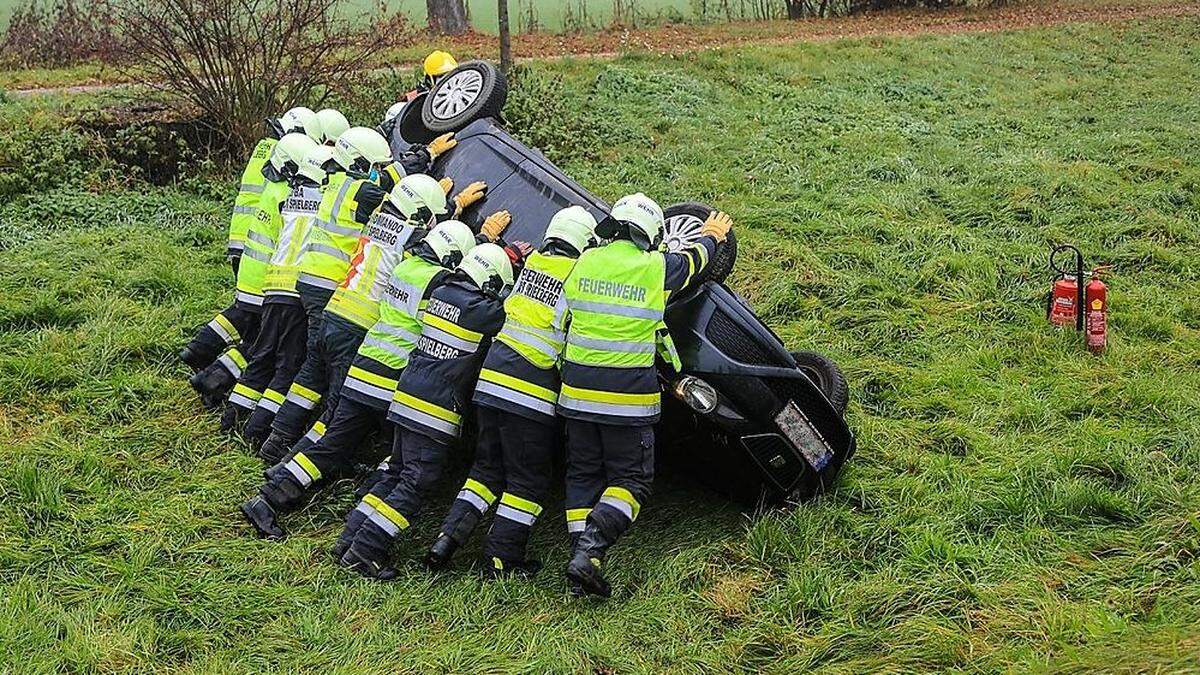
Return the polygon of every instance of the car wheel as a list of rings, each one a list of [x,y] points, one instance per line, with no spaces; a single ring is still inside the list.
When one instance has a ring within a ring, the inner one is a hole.
[[[820,353],[808,351],[795,351],[792,355],[798,367],[808,379],[816,385],[839,414],[844,416],[849,396],[848,384],[842,371],[832,359]]]
[[[449,73],[430,90],[421,107],[421,118],[426,128],[435,134],[457,131],[480,117],[498,117],[507,98],[507,84],[502,72],[492,64],[484,61],[471,61],[461,65]]]
[[[693,202],[687,202],[668,206],[664,212],[664,225],[663,242],[667,251],[678,252],[701,238],[700,231],[706,218],[714,209],[704,204]],[[710,280],[718,282],[724,281],[733,269],[737,253],[737,242],[735,234],[731,231],[724,242],[718,242],[715,254],[706,269],[702,271],[694,281],[695,284]]]
[[[422,92],[402,110],[395,126],[395,132],[407,146],[415,144],[427,144],[438,135],[427,128],[422,119],[423,115],[424,102],[428,97],[428,92]]]

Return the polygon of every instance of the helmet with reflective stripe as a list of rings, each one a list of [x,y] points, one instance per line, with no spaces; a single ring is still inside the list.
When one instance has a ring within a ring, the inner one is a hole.
[[[382,122],[384,125],[397,119],[407,104],[407,101],[400,101],[393,104],[388,108],[383,117]]]
[[[322,138],[318,141],[329,145],[333,144],[341,134],[345,132],[349,127],[348,121],[344,115],[337,110],[327,108],[317,112],[316,116],[320,124],[321,134]]]
[[[428,55],[424,61],[424,71],[427,76],[434,77],[446,74],[458,66],[457,61],[447,52],[440,50],[435,50]]]
[[[278,120],[284,134],[293,133],[303,133],[316,142],[322,142],[321,123],[316,114],[310,108],[299,106],[290,109]]]
[[[480,289],[498,291],[513,284],[514,275],[509,256],[500,246],[492,243],[484,243],[476,246],[466,253],[458,269],[464,272]]]
[[[334,145],[333,156],[339,165],[348,171],[353,169],[364,170],[373,164],[381,164],[391,160],[391,154],[390,147],[386,139],[376,130],[364,127],[352,127],[341,134]],[[361,160],[365,160],[365,166],[356,166]]]
[[[587,210],[580,206],[574,205],[563,209],[554,214],[545,232],[544,239],[557,239],[573,247],[577,252],[581,253],[596,242],[595,230],[598,222]]]
[[[272,167],[282,175],[286,177],[290,177],[295,174],[308,152],[317,146],[316,142],[303,133],[288,133],[273,148],[270,160]]]
[[[389,201],[407,218],[411,217],[423,208],[427,209],[432,216],[445,214],[448,210],[445,192],[437,180],[425,174],[412,174],[403,177],[389,194]]]
[[[434,252],[443,266],[449,267],[458,264],[464,253],[472,248],[475,244],[475,237],[471,230],[466,224],[456,220],[447,220],[437,225],[429,231],[424,240]]]
[[[332,160],[332,149],[325,145],[315,145],[304,157],[300,163],[298,173],[320,184],[326,180],[326,163]]]
[[[629,226],[632,235],[637,243],[641,244],[643,248],[649,249],[657,245],[660,240],[664,226],[664,216],[662,208],[653,200],[642,193],[636,193],[621,198],[614,205],[611,211],[611,218]],[[646,241],[636,241],[644,237]]]

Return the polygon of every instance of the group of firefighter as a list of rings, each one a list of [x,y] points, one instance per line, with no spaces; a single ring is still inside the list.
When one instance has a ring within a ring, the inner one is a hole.
[[[668,295],[686,286],[707,264],[732,225],[726,214],[711,213],[698,242],[677,253],[660,252],[664,220],[660,206],[640,192],[620,199],[600,223],[581,205],[555,212],[538,247],[503,238],[512,217],[504,210],[485,215],[477,233],[460,220],[469,209],[486,208],[487,185],[477,181],[455,192],[452,177],[431,178],[432,162],[457,146],[452,133],[394,156],[388,141],[404,102],[390,107],[379,128],[352,127],[338,110],[296,107],[267,123],[269,134],[256,145],[243,174],[231,221],[228,253],[236,276],[235,301],[201,328],[179,356],[194,372],[189,381],[210,408],[222,407],[221,430],[240,435],[268,465],[261,488],[240,509],[258,534],[272,540],[286,536],[280,518],[306,506],[319,489],[358,476],[357,499],[331,552],[336,563],[367,577],[384,580],[397,576],[388,550],[416,518],[440,476],[472,406],[478,429],[473,464],[423,561],[432,570],[444,569],[493,506],[482,566],[485,577],[535,574],[541,566],[526,552],[529,535],[552,489],[554,460],[565,436],[565,508],[572,553],[566,572],[573,593],[607,597],[611,591],[601,567],[610,547],[633,524],[651,491],[654,467],[654,424],[660,415],[660,385],[655,363],[680,367],[662,318]],[[436,51],[425,60],[425,88],[456,67],[451,55]]]

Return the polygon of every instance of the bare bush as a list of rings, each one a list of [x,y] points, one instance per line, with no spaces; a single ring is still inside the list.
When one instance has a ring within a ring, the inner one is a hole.
[[[117,52],[118,46],[111,15],[103,3],[92,2],[80,4],[73,0],[57,0],[43,4],[35,0],[30,0],[14,8],[0,45],[0,63],[11,66],[30,67],[62,67],[93,60],[112,61]]]
[[[122,54],[137,67],[129,71],[138,81],[164,92],[173,104],[199,116],[230,143],[231,150],[241,151],[261,135],[263,120],[295,105],[319,106],[328,96],[349,91],[361,79],[364,70],[378,64],[383,49],[409,40],[414,32],[401,14],[386,14],[381,7],[374,22],[344,6],[344,0],[121,0],[116,11],[122,30]]]

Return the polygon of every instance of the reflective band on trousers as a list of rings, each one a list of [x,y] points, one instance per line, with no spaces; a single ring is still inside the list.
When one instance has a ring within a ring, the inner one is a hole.
[[[495,494],[483,484],[473,479],[468,478],[456,498],[468,502],[481,513],[486,513],[490,506],[495,500]]]
[[[497,508],[496,515],[528,526],[533,526],[543,509],[542,505],[506,492],[502,495],[500,504]]]
[[[640,504],[627,489],[614,486],[606,488],[598,504],[610,506],[626,516],[631,521],[635,521],[640,511]]]
[[[359,392],[380,401],[391,401],[395,393],[396,380],[380,375],[355,366],[351,366],[348,373],[343,386]]]
[[[361,512],[372,522],[382,529],[388,534],[394,537],[398,535],[400,531],[409,527],[409,521],[402,515],[381,499],[373,494],[367,494],[355,509]]]
[[[319,403],[322,398],[320,393],[308,388],[297,382],[293,382],[286,397],[286,400],[306,410],[312,410]]]
[[[297,480],[304,487],[308,487],[321,478],[321,473],[311,460],[302,453],[298,453],[284,466]]]
[[[235,326],[223,314],[218,314],[206,325],[215,333],[227,344],[231,344],[240,341],[240,335]]]
[[[406,392],[397,389],[390,408],[390,412],[429,428],[455,437],[458,435],[461,422],[461,416],[438,406],[416,398]]]
[[[225,353],[218,357],[218,362],[236,379],[240,377],[246,365],[246,361],[238,349],[230,349]]]
[[[567,528],[569,533],[583,532],[586,527],[586,521],[591,509],[589,508],[575,508],[566,510],[566,514]]]
[[[284,394],[271,389],[267,389],[259,400],[257,406],[271,413],[277,413],[284,399]]]
[[[307,433],[304,435],[304,439],[311,443],[315,443],[321,439],[325,433],[326,427],[325,423],[321,421],[316,421]]]

